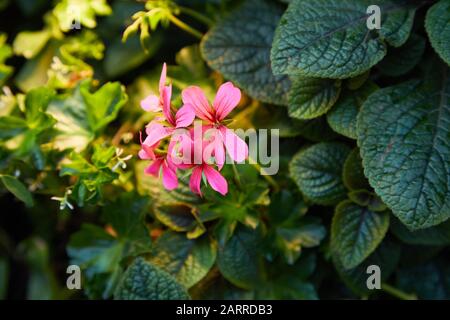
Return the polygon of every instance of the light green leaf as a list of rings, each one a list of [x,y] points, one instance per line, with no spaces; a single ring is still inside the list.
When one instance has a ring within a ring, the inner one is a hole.
[[[80,23],[87,28],[95,28],[97,24],[95,19],[96,15],[102,16],[111,14],[112,11],[106,0],[61,0],[56,6],[53,11],[54,14],[57,18],[61,29],[65,32],[70,31],[74,20]]]
[[[369,81],[365,83],[362,87],[354,91],[347,90],[337,102],[327,115],[327,119],[328,123],[333,130],[340,134],[352,139],[357,139],[356,124],[357,116],[362,105],[369,96],[378,89],[378,86]]]
[[[221,72],[224,76],[243,88],[250,96],[264,102],[280,105],[287,105],[287,95],[290,85],[289,79],[285,76],[273,76],[270,64],[270,50],[272,43],[274,31],[281,16],[282,8],[266,0],[247,0],[243,5],[232,12],[208,32],[203,39],[201,46],[202,53],[208,63],[212,68]]]
[[[450,221],[447,221],[436,226],[428,228],[415,231],[411,231],[405,226],[397,219],[392,219],[391,224],[391,229],[395,236],[405,243],[413,245],[440,246],[446,246],[450,245]]]
[[[362,158],[361,160],[359,149],[355,148],[348,156],[344,163],[343,174],[343,180],[344,184],[347,188],[351,190],[366,189],[371,189],[367,179],[364,174],[364,169],[362,165]]]
[[[208,240],[208,236],[193,240],[187,239],[185,234],[169,232],[165,232],[155,243],[150,257],[148,261],[164,270],[176,278],[176,280],[186,288],[190,288],[205,277],[215,262],[217,250],[214,244]]]
[[[111,83],[107,83],[104,85],[94,93],[89,93],[89,86],[88,82],[84,82],[80,87],[80,91],[86,105],[87,115],[91,130],[95,132],[99,131],[116,118],[119,111],[126,102],[128,98],[124,86],[117,82]]]
[[[381,0],[376,3],[380,6],[382,15],[381,30],[371,30],[366,27],[369,16],[366,12],[368,7],[373,4],[371,0],[293,0],[281,20],[275,34],[271,55],[272,67],[275,74],[300,74],[304,76],[339,79],[351,77],[364,73],[381,60],[386,54],[386,41],[395,46],[400,46],[407,40],[412,26],[415,9],[408,1]]]
[[[443,60],[450,66],[450,1],[446,0],[442,0],[432,6],[427,13],[425,23],[425,27],[429,37],[431,44],[436,51]]]
[[[24,202],[27,207],[31,207],[34,205],[33,196],[23,183],[15,177],[7,175],[0,175],[0,179],[7,190],[11,192],[14,196],[23,202]]]
[[[450,217],[450,166],[450,145],[449,141],[450,103],[448,97],[450,92],[449,69],[445,67],[433,74],[433,78],[424,85],[417,81],[412,81],[380,90],[369,97],[360,112],[357,124],[358,140],[366,176],[375,191],[399,219],[411,229],[426,228],[441,223]]]
[[[258,230],[253,230],[239,226],[236,229],[232,237],[226,242],[224,246],[219,246],[218,250],[217,263],[222,275],[229,281],[240,288],[249,289],[256,285],[259,280],[261,264],[261,255],[258,251],[260,244],[260,239]]]
[[[387,56],[380,62],[377,66],[384,75],[395,77],[403,75],[407,73],[413,69],[419,62],[425,50],[426,42],[424,38],[416,34],[412,34],[406,43],[402,46],[398,48],[389,48]]]
[[[339,143],[333,143],[320,143],[312,146],[297,153],[292,159],[289,166],[291,178],[295,181],[303,194],[309,199],[316,203],[324,205],[333,205],[344,199],[346,195],[346,189],[342,180],[342,168],[345,160],[350,152],[350,150],[346,145]]]
[[[299,77],[295,77],[289,94],[289,106],[288,104],[289,115],[294,118],[301,119],[310,119],[318,117],[328,112],[338,99],[341,89],[341,81],[335,80],[311,78]]]
[[[45,30],[33,31],[24,31],[19,33],[14,40],[13,47],[14,53],[17,55],[21,55],[28,59],[32,58],[38,54],[44,47],[47,43],[51,36],[50,30],[44,29]]]
[[[358,205],[349,200],[345,200],[336,207],[331,229],[331,248],[346,269],[350,269],[356,267],[372,253],[382,241],[389,227],[389,211],[379,212],[372,212],[369,208]]]
[[[155,266],[147,262],[142,258],[137,258],[124,274],[114,296],[118,300],[184,300],[189,299],[189,296],[185,289],[170,275],[166,272]]]

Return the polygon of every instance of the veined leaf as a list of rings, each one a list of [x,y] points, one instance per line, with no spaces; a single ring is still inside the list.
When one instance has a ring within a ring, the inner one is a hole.
[[[214,69],[219,71],[227,78],[241,86],[251,97],[269,103],[280,105],[287,105],[287,95],[290,85],[289,79],[285,76],[273,76],[270,64],[270,50],[272,43],[274,31],[282,14],[282,8],[266,0],[247,0],[243,5],[232,12],[206,34],[201,44],[201,51],[210,66]]]
[[[158,238],[154,245],[151,256],[148,261],[164,270],[176,278],[178,282],[187,288],[191,287],[205,277],[215,262],[217,249],[213,243],[211,243],[207,237],[193,240],[187,239],[185,234],[169,232],[165,232],[162,236]]]
[[[343,174],[343,180],[344,184],[347,188],[351,190],[366,189],[370,188],[368,181],[364,174],[364,169],[362,166],[362,158],[361,160],[359,149],[355,148],[348,156],[344,163]]]
[[[289,115],[294,118],[301,119],[310,119],[318,117],[326,113],[335,103],[338,99],[341,89],[341,81],[337,80],[321,79],[313,78],[295,77],[289,95],[289,106],[288,104]]]
[[[339,79],[351,77],[364,73],[381,60],[386,54],[386,42],[399,47],[407,40],[412,26],[415,8],[407,1],[382,0],[377,2],[382,14],[381,30],[369,30],[367,26],[368,15],[367,8],[374,3],[370,0],[293,0],[281,20],[275,34],[271,55],[272,67],[275,74],[300,74],[304,76]]]
[[[369,208],[358,205],[349,200],[345,200],[338,205],[333,218],[331,230],[331,248],[340,260],[345,269],[351,269],[357,266],[369,256],[377,247],[383,239],[389,227],[389,211],[379,212],[372,212]]]
[[[331,143],[319,143],[301,151],[294,156],[289,165],[291,178],[295,181],[303,194],[315,203],[326,205],[333,205],[344,199],[346,195],[346,189],[342,180],[342,168],[345,160],[350,152],[350,150],[345,144],[329,142]]]
[[[362,105],[369,96],[379,88],[373,82],[367,82],[362,87],[353,91],[347,90],[340,100],[339,99],[335,105],[327,115],[327,119],[328,123],[333,130],[340,134],[352,139],[357,139],[356,124],[357,116]]]
[[[442,59],[450,66],[450,1],[446,0],[441,0],[430,8],[427,14],[425,22],[425,26],[431,43],[433,47]]]
[[[366,176],[375,191],[399,219],[411,229],[426,228],[440,223],[450,218],[450,155],[449,128],[450,118],[450,103],[448,98],[450,91],[449,69],[445,67],[432,75],[434,80],[422,85],[420,81],[412,81],[380,90],[369,97],[360,112],[357,124],[358,140]]]
[[[115,299],[120,300],[182,300],[189,299],[189,296],[186,291],[171,275],[157,267],[147,262],[142,258],[137,258],[124,274],[120,283],[115,293]]]
[[[260,243],[259,235],[257,231],[240,226],[236,230],[231,238],[226,243],[223,247],[219,245],[218,251],[217,262],[219,268],[223,276],[232,283],[237,286],[246,289],[250,289],[259,281],[260,271],[261,256],[258,250]]]

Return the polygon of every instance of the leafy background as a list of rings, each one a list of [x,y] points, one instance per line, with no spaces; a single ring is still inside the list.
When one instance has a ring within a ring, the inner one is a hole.
[[[450,266],[448,250],[450,243],[450,70],[450,1],[338,0],[153,1],[57,0],[0,0],[0,207],[0,299],[370,299],[450,299]],[[139,101],[156,89],[162,62],[168,63],[176,101],[180,101],[180,91],[191,84],[200,85],[212,100],[216,87],[226,80],[231,80],[246,93],[233,115],[235,128],[280,129],[280,172],[275,176],[261,176],[254,165],[238,165],[236,174],[229,168],[222,169],[231,187],[226,198],[205,190],[204,199],[191,193],[184,179],[177,191],[165,192],[160,182],[142,174],[146,163],[137,159],[139,133],[152,116],[140,110]],[[67,265],[76,264],[82,268],[82,290],[66,289]],[[381,266],[382,290],[367,290],[366,267],[375,264]],[[382,29],[367,30],[367,6],[379,4],[382,14]],[[68,10],[73,4],[81,8],[81,30],[71,30]]]

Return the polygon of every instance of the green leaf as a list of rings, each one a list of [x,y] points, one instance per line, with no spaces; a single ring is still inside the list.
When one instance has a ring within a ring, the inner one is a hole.
[[[198,222],[195,217],[196,213],[193,207],[182,203],[175,203],[173,204],[159,204],[154,208],[154,212],[157,219],[172,230],[178,232],[187,232],[192,231],[199,226]]]
[[[382,60],[386,53],[386,41],[395,46],[400,46],[407,40],[413,23],[415,9],[406,1],[383,0],[376,2],[380,7],[383,19],[380,30],[369,30],[366,23],[369,17],[366,12],[368,7],[373,4],[371,0],[293,0],[281,20],[275,34],[271,55],[272,67],[275,74],[300,74],[304,76],[340,79],[355,76],[363,73]]]
[[[425,23],[425,27],[429,37],[431,44],[436,51],[443,60],[450,66],[450,2],[447,0],[442,0],[432,6],[427,13]]]
[[[232,12],[215,26],[205,35],[201,44],[201,50],[205,59],[212,68],[221,72],[227,78],[241,86],[250,96],[264,102],[280,105],[287,105],[287,95],[290,85],[289,79],[285,76],[273,76],[270,64],[270,50],[272,43],[274,31],[281,16],[282,8],[268,1],[247,0],[244,4]]]
[[[332,255],[333,262],[340,277],[347,286],[355,293],[362,296],[373,294],[375,290],[369,290],[367,286],[368,273],[367,272],[367,267],[371,265],[376,265],[380,267],[381,271],[381,281],[386,281],[395,270],[400,259],[401,251],[400,246],[393,242],[389,241],[383,241],[379,247],[364,261],[358,266],[352,269],[345,269],[344,267],[336,255]]]
[[[24,132],[28,129],[27,123],[24,119],[14,116],[3,116],[5,117],[0,117],[0,138],[5,139],[11,138],[16,136]]]
[[[345,200],[339,204],[336,208],[332,223],[331,232],[331,248],[346,269],[350,269],[356,267],[372,253],[382,241],[389,227],[389,211],[379,212],[372,212],[369,208],[358,205],[349,200]]]
[[[299,77],[295,77],[289,94],[289,106],[288,104],[289,115],[294,118],[301,119],[311,119],[316,118],[328,112],[338,99],[341,89],[341,81],[337,80],[322,79]]]
[[[114,296],[115,300],[185,300],[190,298],[186,291],[171,275],[157,267],[147,262],[142,258],[137,258],[124,274]]]
[[[107,83],[104,85],[94,93],[89,93],[89,86],[88,82],[85,82],[81,85],[80,90],[81,94],[85,102],[88,120],[91,130],[95,132],[99,131],[116,118],[120,109],[124,106],[128,98],[124,86],[117,82],[111,83]]]
[[[395,77],[403,75],[407,73],[413,69],[420,61],[425,50],[426,42],[424,38],[413,33],[406,43],[402,46],[398,48],[390,48],[387,55],[377,66],[383,74],[388,76]]]
[[[301,191],[307,198],[316,203],[324,205],[333,205],[344,199],[346,195],[346,189],[342,180],[342,167],[345,160],[350,152],[350,150],[345,144],[329,142],[331,143],[320,143],[300,151],[292,159],[289,166],[291,178],[296,182]]]
[[[359,114],[357,124],[358,140],[366,176],[375,191],[399,219],[411,229],[426,228],[441,223],[450,217],[450,191],[448,187],[450,179],[450,148],[449,137],[450,106],[448,96],[450,92],[449,70],[446,66],[426,84],[422,84],[418,81],[412,81],[377,91],[366,101]]]
[[[343,182],[346,187],[351,190],[366,189],[371,189],[368,181],[364,174],[364,169],[362,165],[362,160],[360,156],[360,152],[358,148],[354,148],[348,156],[344,163],[343,172]]]
[[[19,33],[14,40],[13,47],[14,53],[17,55],[21,55],[28,59],[32,58],[38,54],[42,50],[49,40],[51,36],[50,30],[45,29],[38,31],[24,31]]]
[[[0,33],[0,86],[2,86],[13,72],[14,71],[13,67],[8,66],[4,64],[5,60],[6,60],[12,56],[13,54],[11,47],[6,43],[7,38],[6,34]]]
[[[415,231],[411,231],[406,227],[397,219],[393,219],[391,222],[391,230],[397,238],[399,238],[402,242],[413,245],[440,246],[446,246],[450,245],[450,221],[447,221],[436,226],[428,228]]]
[[[328,123],[333,130],[338,133],[352,139],[356,139],[357,137],[356,128],[357,116],[362,105],[369,96],[378,89],[378,86],[369,81],[364,84],[361,88],[353,91],[346,91],[327,115],[327,119]]]
[[[219,245],[217,259],[217,264],[223,276],[235,286],[246,289],[250,289],[258,283],[261,269],[261,255],[258,251],[260,244],[260,238],[258,230],[254,230],[239,226],[236,229],[232,237],[228,240],[224,246]]]
[[[31,207],[35,204],[34,203],[32,195],[23,183],[15,177],[7,175],[0,175],[0,179],[7,190],[9,191],[17,198],[21,201],[24,202],[27,207]]]
[[[214,244],[210,241],[208,237],[204,237],[193,240],[187,239],[184,234],[170,232],[166,232],[158,238],[153,247],[151,255],[147,260],[175,277],[178,282],[188,289],[204,278],[215,263],[217,250]]]
[[[143,220],[147,204],[147,200],[142,198],[138,198],[133,194],[124,193],[117,201],[110,204],[104,209],[103,214],[106,220],[110,225],[112,232],[108,232],[103,228],[90,224],[84,224],[80,231],[72,235],[67,248],[67,253],[70,258],[71,264],[77,264],[82,268],[86,281],[84,289],[87,295],[91,298],[101,298],[106,299],[112,295],[116,287],[123,272],[121,264],[122,258],[133,256],[150,251],[150,243],[151,239]]]
[[[106,0],[61,0],[56,6],[53,11],[53,13],[58,20],[61,30],[65,32],[70,31],[74,20],[80,23],[87,28],[95,28],[97,24],[95,19],[96,15],[102,16],[111,14],[112,11]]]

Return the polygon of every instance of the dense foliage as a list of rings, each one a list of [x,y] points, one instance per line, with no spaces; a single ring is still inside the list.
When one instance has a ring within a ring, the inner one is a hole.
[[[100,299],[258,299],[397,298],[450,299],[450,115],[450,0],[193,0],[130,1],[114,0],[0,0],[0,207],[0,298],[59,299],[79,298]],[[161,180],[143,172],[150,162],[137,156],[141,148],[140,134],[156,114],[141,109],[141,100],[158,93],[162,63],[167,62],[167,83],[171,83],[172,102],[178,106],[186,102],[186,88],[198,85],[211,102],[220,86],[229,81],[241,89],[240,103],[225,120],[229,128],[278,129],[280,170],[275,176],[261,175],[259,164],[225,165],[219,173],[227,179],[227,192],[222,188],[189,188],[189,173],[180,172],[176,188],[164,188]],[[82,271],[82,290],[66,289],[66,267],[79,264]],[[368,265],[381,267],[382,290],[369,290],[366,285]],[[368,7],[375,4],[381,8],[381,29],[367,29]],[[74,28],[73,8],[78,9],[79,27]]]

